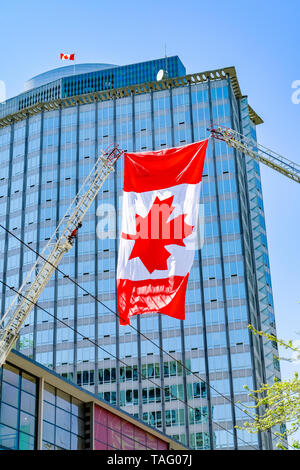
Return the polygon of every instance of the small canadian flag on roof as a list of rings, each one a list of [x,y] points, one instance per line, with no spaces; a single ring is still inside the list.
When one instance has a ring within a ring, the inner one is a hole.
[[[63,60],[75,60],[75,56],[74,52],[73,54],[67,54],[61,53],[60,55],[60,59]]]

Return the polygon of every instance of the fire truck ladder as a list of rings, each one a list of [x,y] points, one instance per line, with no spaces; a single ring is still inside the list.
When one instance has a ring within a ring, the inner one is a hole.
[[[73,242],[71,233],[77,229],[100,189],[109,175],[114,169],[114,165],[118,159],[124,152],[116,146],[111,146],[101,154],[91,171],[85,180],[66,213],[60,222],[53,235],[40,254],[25,279],[0,321],[0,367],[4,364],[9,353],[17,339],[22,326],[64,255],[72,248]],[[233,130],[217,124],[208,129],[211,133],[211,137],[217,140],[223,141],[232,147],[283,174],[296,182],[300,183],[300,165],[292,162]]]
[[[28,316],[51,277],[53,273],[65,254],[72,248],[73,240],[71,235],[73,231],[78,229],[78,224],[80,224],[100,189],[111,172],[114,171],[114,165],[118,159],[124,152],[116,146],[110,146],[106,151],[101,153],[94,166],[85,180],[64,216],[61,220],[54,233],[27,275],[22,285],[13,299],[0,321],[0,367],[4,364],[9,353],[18,338],[19,332],[25,320]]]
[[[262,163],[268,166],[300,184],[300,165],[289,160],[269,149],[246,137],[234,130],[220,125],[216,125],[208,129],[211,133],[211,137],[217,140],[226,142],[228,146],[232,147],[251,157],[257,161]]]

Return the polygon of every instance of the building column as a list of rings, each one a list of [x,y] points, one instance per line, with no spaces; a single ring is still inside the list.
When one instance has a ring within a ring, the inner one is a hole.
[[[78,323],[78,286],[74,285],[74,330],[74,364],[73,371],[75,384],[77,377],[77,371],[78,349],[77,335]],[[77,113],[76,118],[76,173],[75,194],[78,194],[79,188],[80,187],[79,182],[79,133],[80,111],[80,105],[77,101],[76,108]],[[74,278],[77,283],[78,281],[78,243],[78,239],[74,246]]]
[[[38,400],[37,421],[37,429],[36,440],[37,450],[42,450],[43,436],[43,404],[44,382],[44,378],[41,377],[38,381]]]
[[[14,132],[14,122],[12,121],[10,128],[10,138],[9,161],[9,170],[8,177],[7,196],[6,219],[6,228],[9,229],[10,213],[11,189],[12,176],[13,154]],[[4,315],[6,308],[5,309],[6,292],[6,288],[5,284],[2,284],[2,295],[1,310],[0,315]],[[7,268],[8,258],[7,254],[4,258],[3,269],[3,282],[6,283],[7,277]],[[8,232],[5,232],[5,240],[4,253],[8,254]]]
[[[198,251],[199,272],[201,299],[202,326],[203,338],[204,353],[205,369],[205,378],[207,399],[208,415],[209,438],[210,444],[210,450],[213,450],[214,446],[213,435],[213,428],[212,409],[211,398],[210,381],[209,368],[208,353],[207,336],[206,317],[206,313],[204,297],[204,288],[202,266],[202,255],[200,247]],[[194,122],[192,108],[192,98],[191,85],[189,82],[189,103],[191,126],[191,138],[193,143],[195,139],[194,136]],[[200,228],[199,226],[198,241],[198,246],[201,247],[200,232]]]
[[[221,220],[219,194],[218,185],[215,143],[212,139],[213,159],[215,178],[215,185],[217,208],[217,214],[219,237],[219,243],[221,259],[222,285],[224,312],[225,325],[226,345],[228,365],[228,377],[230,393],[231,409],[232,418],[233,434],[234,449],[237,450],[238,448],[236,424],[236,420],[234,400],[234,394],[232,372],[230,343],[229,328],[226,291],[225,282],[224,257],[222,241]],[[208,82],[209,107],[210,115],[210,125],[213,126],[213,109],[212,105],[211,84],[209,79]]]
[[[57,166],[57,184],[56,207],[56,228],[59,224],[60,218],[59,219],[60,197],[60,173],[61,151],[61,126],[62,110],[60,105],[59,110],[58,133],[58,143]],[[57,313],[58,291],[58,272],[59,271],[55,270],[54,277],[54,317],[53,322],[54,320],[53,335],[53,370],[56,370],[56,363],[57,331]]]
[[[115,308],[116,316],[115,323],[116,345],[116,406],[120,407],[120,349],[120,327],[119,320],[118,307],[117,294],[115,297]],[[117,173],[118,160],[116,163],[116,171],[113,172],[114,178],[114,195],[115,217],[115,272],[117,275],[118,251],[118,235],[119,231],[118,208],[118,171]],[[116,121],[116,98],[113,98],[113,142],[116,143],[117,136]]]
[[[99,308],[99,304],[95,299],[95,315],[94,319],[95,323],[95,353],[94,376],[94,392],[97,396],[99,392],[98,382],[99,378],[98,367],[98,349],[98,322]],[[95,298],[98,299],[99,292],[98,291],[98,249],[97,228],[95,231],[95,284]],[[95,157],[94,162],[96,163],[98,156],[98,103],[96,99],[95,104]],[[98,192],[95,198],[94,208],[95,227],[97,227],[97,218],[98,196]]]
[[[29,118],[27,114],[25,122],[25,133],[24,156],[23,178],[22,199],[22,209],[21,218],[20,239],[24,242],[24,236],[25,214],[26,206],[27,184],[27,177],[28,155],[28,148]],[[24,247],[23,243],[20,243],[19,279],[18,282],[19,286],[21,286],[23,281],[23,269],[22,269],[24,262]],[[19,349],[20,343],[20,335],[17,340],[17,349]],[[32,356],[33,354],[33,345],[32,343]],[[28,345],[30,348],[30,339]]]
[[[40,136],[39,159],[39,174],[38,191],[37,214],[37,239],[36,250],[39,254],[40,246],[40,226],[41,204],[41,198],[42,188],[41,190],[42,182],[42,173],[43,151],[43,138],[44,116],[44,111],[42,108],[41,113]],[[34,318],[33,341],[33,359],[36,360],[37,340],[37,313],[38,307],[34,306]],[[53,364],[53,358],[52,361]]]

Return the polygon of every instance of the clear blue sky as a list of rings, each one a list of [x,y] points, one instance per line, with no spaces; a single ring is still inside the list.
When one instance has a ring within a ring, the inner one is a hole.
[[[24,82],[32,76],[62,65],[59,59],[59,52],[76,53],[77,62],[102,62],[122,65],[164,56],[166,42],[168,55],[178,55],[186,66],[188,73],[234,65],[237,70],[242,93],[247,94],[251,105],[266,122],[257,129],[260,142],[299,163],[300,105],[291,104],[292,82],[300,78],[299,30],[300,18],[300,0],[289,0],[285,2],[278,0],[216,0],[212,1],[188,0],[184,2],[175,0],[153,1],[115,0],[110,2],[101,0],[52,0],[48,2],[33,0],[12,0],[1,2],[0,55],[0,79],[6,82],[8,98],[23,91]],[[300,273],[299,236],[300,232],[299,207],[300,186],[267,168],[262,168],[262,177],[278,335],[286,339],[297,339],[296,331],[300,331],[300,292],[299,285]],[[293,370],[300,369],[299,364],[292,366],[281,363],[284,378]]]

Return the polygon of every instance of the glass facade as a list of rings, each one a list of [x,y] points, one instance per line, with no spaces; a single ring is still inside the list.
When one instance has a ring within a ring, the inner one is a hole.
[[[86,217],[76,245],[64,258],[60,266],[65,275],[56,272],[38,301],[54,318],[37,308],[33,310],[22,330],[18,346],[20,351],[115,405],[196,449],[269,447],[268,436],[248,435],[234,427],[245,419],[241,407],[252,404],[242,385],[254,386],[281,374],[275,360],[276,350],[249,335],[248,323],[274,333],[275,325],[259,168],[257,163],[222,143],[210,141],[204,168],[201,201],[203,206],[204,246],[196,252],[190,275],[186,300],[186,319],[183,323],[170,317],[153,314],[132,318],[132,324],[141,334],[129,326],[118,326],[115,279],[123,179],[123,161],[118,161],[116,171],[106,182]],[[218,123],[255,136],[255,126],[250,120],[247,100],[236,97],[229,77],[135,95],[45,112],[0,129],[0,222],[37,251],[41,250],[52,234],[100,152],[115,141],[126,151],[152,150],[183,145],[209,137],[209,125]],[[35,254],[0,229],[0,277],[10,286],[19,287],[35,258]],[[2,286],[2,313],[12,300],[12,292]],[[98,344],[98,347],[72,331],[66,324]],[[67,276],[75,279],[86,291],[71,283]],[[239,409],[231,403],[241,401]],[[99,302],[85,292],[90,292]]]
[[[73,77],[68,77],[62,80],[62,97],[65,97],[98,91],[113,89],[156,80],[157,73],[161,69],[167,70],[169,77],[175,77],[185,75],[185,67],[177,56],[166,58],[117,67],[109,68],[102,71],[93,72],[78,76],[74,79]]]
[[[2,376],[0,380],[1,399],[0,404],[0,448],[7,449],[32,450],[36,448],[36,432],[37,410],[37,382],[36,378],[10,365],[7,365],[2,368]]]

